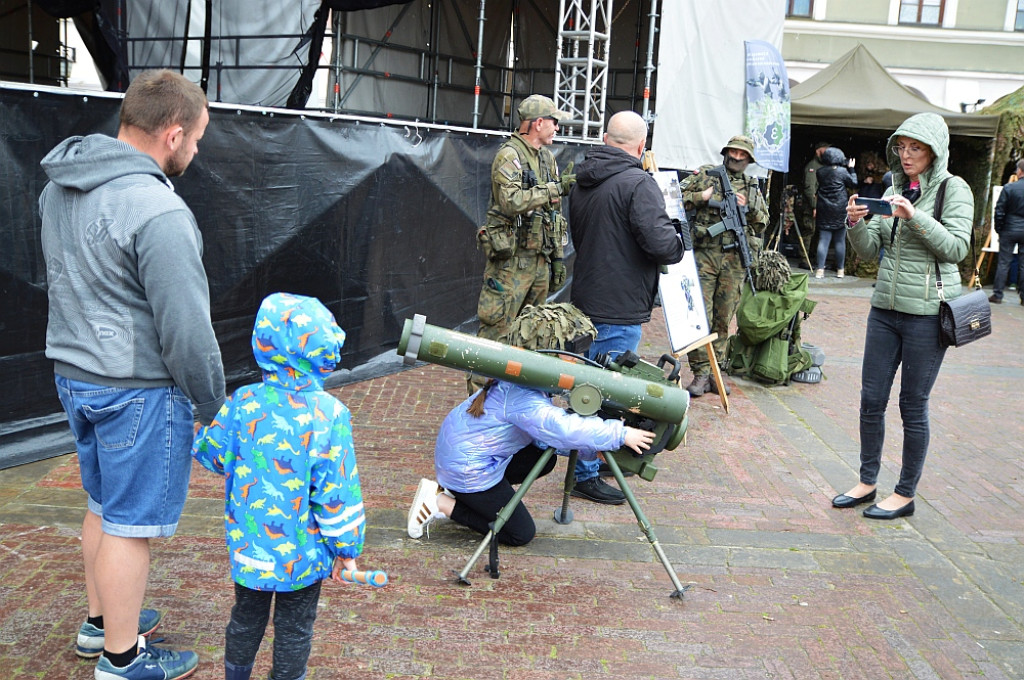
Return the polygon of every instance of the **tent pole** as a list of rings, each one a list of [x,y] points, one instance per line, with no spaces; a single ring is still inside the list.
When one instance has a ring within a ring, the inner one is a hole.
[[[648,39],[647,62],[645,68],[645,80],[643,98],[642,116],[649,124],[653,118],[649,111],[651,78],[654,70],[653,60],[653,56],[655,35],[658,30],[656,26],[658,14],[657,11],[658,0],[651,0],[650,25]]]
[[[478,35],[476,55],[474,96],[473,118],[472,127],[475,129],[479,127],[478,123],[480,115],[480,97],[482,78],[482,48],[484,29],[486,18],[485,14],[486,0],[480,0],[480,9],[478,21]]]

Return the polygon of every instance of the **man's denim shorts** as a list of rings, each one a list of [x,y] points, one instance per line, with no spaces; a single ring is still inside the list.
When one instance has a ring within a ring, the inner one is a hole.
[[[173,535],[184,506],[191,469],[191,447],[193,439],[193,413],[190,401],[178,387],[142,388],[106,387],[56,376],[57,391],[76,441],[83,487],[89,496],[88,509],[101,516],[103,532],[114,536],[133,538],[169,537]]]

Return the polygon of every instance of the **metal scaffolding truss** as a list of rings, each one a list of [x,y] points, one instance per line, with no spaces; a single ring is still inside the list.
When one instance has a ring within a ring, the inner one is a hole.
[[[557,107],[571,114],[571,118],[560,123],[564,135],[586,140],[599,138],[604,123],[609,61],[609,44],[611,33],[612,0],[560,0],[559,7],[560,24],[557,39],[557,59],[555,77],[555,94]]]

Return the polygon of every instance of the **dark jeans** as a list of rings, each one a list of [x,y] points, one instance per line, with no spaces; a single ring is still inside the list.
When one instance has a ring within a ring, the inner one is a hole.
[[[904,430],[902,464],[899,482],[894,489],[897,494],[913,498],[928,449],[930,432],[928,409],[929,396],[938,374],[945,352],[939,341],[938,316],[922,316],[871,308],[868,318],[863,359],[860,416],[861,459],[860,482],[870,485],[876,485],[881,463],[885,430],[885,414],[897,368],[902,367],[899,404]]]
[[[487,490],[471,493],[453,492],[456,502],[450,518],[455,522],[485,534],[490,530],[489,524],[495,520],[499,511],[511,500],[516,491],[511,486],[521,484],[544,452],[532,444],[525,447],[512,456],[503,478],[499,483]],[[529,543],[535,535],[536,528],[532,517],[521,500],[496,537],[500,544],[519,546]],[[548,475],[555,467],[556,457],[552,456],[538,477]]]
[[[235,583],[235,602],[226,631],[224,663],[239,669],[252,668],[269,619],[272,600],[274,601],[274,635],[272,672],[270,677],[274,680],[299,680],[305,677],[308,658],[311,650],[313,629],[322,582],[317,582],[312,585],[297,591],[282,592],[260,591],[250,589]]]
[[[1007,277],[1014,254],[1014,247],[1020,246],[1020,252],[1024,252],[1024,232],[1014,231],[1005,233],[999,235],[999,246],[998,263],[993,286],[993,293],[998,299],[1002,299]],[[1018,285],[1018,291],[1024,300],[1024,294]]]
[[[818,242],[816,256],[816,269],[824,269],[828,251],[830,244],[834,244],[835,256],[835,270],[845,269],[846,243],[845,244],[846,235],[846,227],[837,230],[819,229],[818,236]]]

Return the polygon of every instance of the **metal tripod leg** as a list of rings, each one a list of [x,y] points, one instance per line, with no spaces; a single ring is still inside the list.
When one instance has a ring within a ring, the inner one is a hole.
[[[613,454],[609,453],[605,455],[605,459],[637,519],[638,524],[646,536],[657,556],[666,570],[675,589],[669,596],[673,598],[681,599],[689,586],[682,586],[672,566],[664,552],[651,526],[621,472]]]
[[[572,450],[569,457],[568,466],[565,476],[562,505],[554,510],[554,521],[559,524],[570,524],[573,520],[573,512],[569,507],[570,499],[570,495],[575,485],[575,470],[578,454],[577,450]]]
[[[467,577],[474,564],[488,547],[508,520],[513,512],[555,452],[554,447],[549,447],[544,452],[521,484],[511,500],[499,511],[495,520],[491,525],[491,529],[482,540],[474,553],[461,572],[457,574],[457,581],[463,585],[472,585]],[[497,567],[497,553],[496,548],[491,554],[492,569],[491,578],[499,578],[499,573]]]
[[[798,240],[800,246],[809,270],[814,271],[814,268],[811,262],[803,240],[798,225],[794,225],[794,229],[795,229]]]

